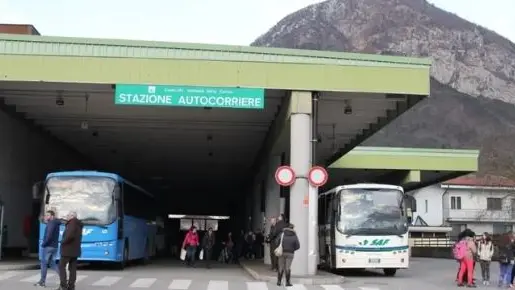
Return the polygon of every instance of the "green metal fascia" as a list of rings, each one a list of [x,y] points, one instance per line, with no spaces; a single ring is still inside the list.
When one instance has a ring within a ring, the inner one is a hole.
[[[168,58],[237,61],[280,62],[315,64],[373,66],[392,66],[410,68],[432,66],[429,58],[420,58],[376,55],[377,54],[364,54],[291,49],[242,46],[178,43],[108,39],[56,37],[24,35],[0,34],[0,54],[19,54],[104,57],[145,58]]]
[[[367,147],[357,147],[330,165],[329,168],[353,169],[373,169],[396,170],[442,171],[451,171],[474,172],[478,170],[478,166],[479,150],[426,149],[408,148]]]
[[[401,184],[416,183],[421,182],[421,171],[417,170],[409,170],[401,182]]]
[[[29,81],[95,83],[158,84],[239,87],[312,91],[358,92],[421,95],[428,95],[430,88],[430,68],[407,68],[308,64],[225,61],[174,59],[59,56],[41,56],[28,54],[2,54],[0,50],[0,74],[5,81]]]

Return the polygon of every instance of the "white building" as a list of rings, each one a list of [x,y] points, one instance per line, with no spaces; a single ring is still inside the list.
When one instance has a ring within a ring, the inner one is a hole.
[[[515,181],[503,177],[493,176],[480,177],[473,175],[469,175],[451,180],[444,183],[423,188],[409,193],[413,195],[417,204],[416,209],[413,213],[413,220],[423,220],[429,226],[450,226],[454,229],[450,235],[454,235],[466,228],[470,228],[478,234],[485,232],[498,234],[513,230],[515,222]]]

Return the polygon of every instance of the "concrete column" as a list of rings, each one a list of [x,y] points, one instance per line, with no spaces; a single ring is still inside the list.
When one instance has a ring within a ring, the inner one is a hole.
[[[290,105],[290,124],[291,128],[290,151],[290,164],[296,175],[296,179],[290,190],[290,220],[295,226],[295,230],[299,239],[300,245],[300,249],[295,253],[295,257],[292,266],[292,275],[304,276],[315,273],[309,273],[310,266],[308,265],[309,247],[308,228],[312,226],[309,222],[309,183],[307,178],[308,172],[311,167],[311,92],[298,92],[294,91],[291,96]]]
[[[249,221],[252,216],[253,208],[253,200],[252,202],[253,196],[253,191],[248,191],[246,192],[245,205],[245,221],[244,230],[246,231],[251,230],[247,227],[249,227]]]
[[[317,270],[317,266],[319,263],[319,248],[318,215],[318,188],[310,185],[309,188],[309,204],[308,208],[309,212],[308,220],[309,218],[308,235],[308,274],[312,275],[316,274]],[[313,164],[313,162],[310,163]]]
[[[265,216],[267,220],[266,225],[265,234],[268,235],[270,231],[270,217],[276,217],[282,212],[280,206],[280,187],[277,183],[275,179],[275,172],[281,164],[281,156],[271,156],[270,159],[267,175],[266,185],[267,185],[266,193]],[[265,243],[264,252],[264,263],[269,265],[271,264],[271,260],[269,255],[270,251],[270,245]]]
[[[262,224],[261,205],[260,183],[256,183],[253,190],[252,195],[253,193],[252,204],[252,231],[256,231],[260,226]]]

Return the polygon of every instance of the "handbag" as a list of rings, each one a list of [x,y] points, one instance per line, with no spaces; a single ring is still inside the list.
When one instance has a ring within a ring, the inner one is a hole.
[[[274,251],[275,256],[279,257],[283,255],[283,245],[282,247],[283,241],[284,233],[282,233],[281,236],[280,242],[278,246]]]
[[[186,257],[186,253],[187,254],[185,249],[183,248],[181,248],[180,257],[181,260],[184,261]]]
[[[202,249],[199,254],[199,260],[203,260],[204,252],[204,250]]]

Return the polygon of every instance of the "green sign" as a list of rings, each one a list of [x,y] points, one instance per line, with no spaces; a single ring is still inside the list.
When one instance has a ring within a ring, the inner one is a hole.
[[[383,246],[389,243],[390,240],[388,239],[374,239],[370,241],[368,240],[363,240],[363,242],[358,243],[363,246]]]
[[[174,86],[160,85],[133,85],[117,84],[115,91],[115,104],[120,105],[161,106],[196,107],[228,108],[245,109],[264,109],[264,89],[244,88],[203,87]]]

